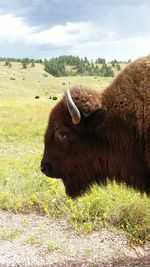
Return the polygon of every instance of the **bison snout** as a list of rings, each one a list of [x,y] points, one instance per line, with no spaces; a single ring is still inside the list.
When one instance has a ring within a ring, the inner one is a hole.
[[[41,162],[41,169],[42,173],[43,173],[47,176],[53,178],[60,178],[61,176],[59,172],[58,173],[58,169],[57,171],[56,168],[49,163],[44,161],[43,159]]]
[[[43,161],[42,159],[41,166],[41,171],[47,176],[51,176],[52,167],[51,164],[48,163]]]

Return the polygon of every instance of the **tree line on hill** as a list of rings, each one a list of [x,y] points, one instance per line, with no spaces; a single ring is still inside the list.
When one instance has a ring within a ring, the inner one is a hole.
[[[65,76],[74,76],[78,75],[91,76],[97,76],[112,77],[114,76],[114,72],[111,66],[107,65],[105,61],[102,63],[97,62],[93,62],[93,60],[89,61],[86,57],[84,59],[80,58],[77,56],[61,56],[59,57],[53,58],[49,60],[44,59],[44,68],[47,72],[56,77]]]
[[[117,61],[116,59],[107,64],[105,58],[98,58],[94,61],[92,60],[90,61],[86,58],[88,57],[80,58],[77,56],[68,55],[70,56],[63,55],[65,56],[56,57],[48,60],[46,58],[44,61],[41,59],[19,58],[12,58],[0,57],[0,61],[5,61],[5,65],[9,67],[13,66],[12,65],[12,62],[19,62],[21,63],[23,68],[25,69],[28,67],[29,63],[31,67],[35,67],[35,63],[40,63],[44,65],[44,70],[48,73],[56,77],[65,76],[75,76],[79,75],[90,76],[113,77],[114,75],[114,70],[118,70],[119,71],[121,69],[120,64],[123,63],[127,63],[129,62],[125,62]]]
[[[105,59],[103,58],[99,58],[95,60],[95,63],[92,59],[90,62],[87,58],[88,57],[80,58],[77,56],[62,56],[54,58],[47,60],[46,58],[44,61],[44,67],[45,71],[52,75],[56,77],[65,76],[74,76],[78,75],[91,76],[112,77],[114,77],[114,69],[119,70],[121,69],[120,64],[121,63],[116,60],[113,61],[108,64],[107,64]]]
[[[19,63],[25,62],[29,64],[32,62],[37,63],[41,63],[42,65],[43,61],[42,59],[36,59],[25,57],[27,58],[19,58],[5,57],[0,57],[0,62],[7,62],[5,61],[12,62],[21,62]]]
[[[26,69],[28,66],[29,64],[31,67],[35,67],[35,63],[39,63],[43,64],[43,61],[40,59],[34,60],[36,59],[24,58],[13,58],[9,57],[9,58],[4,57],[0,57],[0,62],[5,62],[5,66],[12,67],[12,63],[14,62],[18,62],[21,63],[23,68]]]

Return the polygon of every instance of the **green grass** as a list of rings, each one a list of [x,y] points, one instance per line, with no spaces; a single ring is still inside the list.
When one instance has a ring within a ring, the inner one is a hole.
[[[7,67],[4,62],[0,62],[0,99],[6,99],[27,98],[34,98],[35,95],[40,95],[44,99],[50,95],[62,94],[66,88],[75,85],[83,85],[87,87],[91,87],[100,90],[105,86],[108,85],[112,78],[98,77],[89,77],[85,76],[85,77],[80,76],[76,77],[72,76],[73,77],[60,77],[56,78],[45,72],[42,64],[35,64],[35,67],[28,67],[27,69],[23,69],[21,63],[17,63],[13,62],[11,68]],[[12,76],[16,80],[11,80]]]
[[[48,240],[47,245],[47,249],[49,253],[53,252],[57,250],[61,251],[62,249],[59,245],[50,240]]]
[[[7,75],[0,76],[0,137],[1,141],[0,150],[0,209],[25,213],[34,212],[44,215],[45,213],[54,218],[62,216],[66,216],[75,227],[85,232],[102,229],[104,227],[120,229],[127,232],[131,239],[140,242],[144,242],[150,240],[150,199],[144,195],[127,188],[123,185],[121,186],[109,182],[107,187],[101,187],[94,186],[91,192],[74,201],[66,197],[64,187],[61,181],[57,181],[53,179],[47,178],[40,172],[40,162],[42,157],[43,147],[43,136],[47,123],[49,112],[56,102],[49,99],[49,95],[57,95],[59,100],[61,98],[63,91],[69,84],[80,84],[101,90],[105,86],[110,83],[110,78],[100,78],[100,82],[93,77],[74,77],[56,78],[49,76],[45,78],[42,64],[36,64],[35,68],[23,70],[21,64],[17,63],[12,63],[12,68],[9,68],[0,63],[0,73],[5,70],[15,73],[16,80],[10,80]],[[41,95],[39,100],[34,99],[34,95]],[[65,81],[65,85],[61,84]],[[25,80],[22,80],[24,76]]]
[[[20,231],[18,229],[14,229],[10,230],[9,228],[7,229],[3,229],[2,227],[2,232],[0,232],[0,239],[7,241],[11,241],[15,239],[20,235]]]
[[[35,234],[31,234],[25,239],[25,243],[29,244],[27,245],[32,245],[33,247],[33,245],[37,246],[41,246],[43,243],[43,241],[38,238]]]
[[[96,230],[101,229],[105,226],[113,227],[127,231],[130,237],[136,241],[143,241],[150,240],[150,200],[146,196],[139,193],[135,192],[131,189],[127,189],[125,185],[118,186],[115,182],[111,183],[109,182],[106,188],[94,186],[92,190],[91,194],[87,194],[77,201],[76,205],[73,205],[71,216],[71,218],[77,227],[86,231]]]

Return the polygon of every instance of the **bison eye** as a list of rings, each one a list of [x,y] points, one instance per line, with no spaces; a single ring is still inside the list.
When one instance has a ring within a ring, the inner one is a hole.
[[[61,132],[57,132],[57,138],[60,142],[64,142],[67,138],[68,137],[68,133]]]
[[[58,142],[66,145],[69,144],[70,144],[76,140],[76,134],[71,128],[67,127],[59,127],[59,128],[55,130],[55,134],[56,142]]]

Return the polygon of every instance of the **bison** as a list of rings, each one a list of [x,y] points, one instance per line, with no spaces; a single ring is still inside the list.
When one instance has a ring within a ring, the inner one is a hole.
[[[142,192],[150,193],[150,57],[146,57],[137,60],[131,63],[123,70],[103,92],[99,92],[81,87],[76,86],[70,90],[68,89],[66,94],[62,99],[53,109],[50,115],[47,129],[45,135],[45,146],[43,158],[41,162],[41,170],[46,176],[56,178],[61,178],[65,186],[66,193],[73,198],[82,195],[93,183],[102,184],[106,184],[107,178],[114,179],[119,183],[123,182],[132,187]]]

